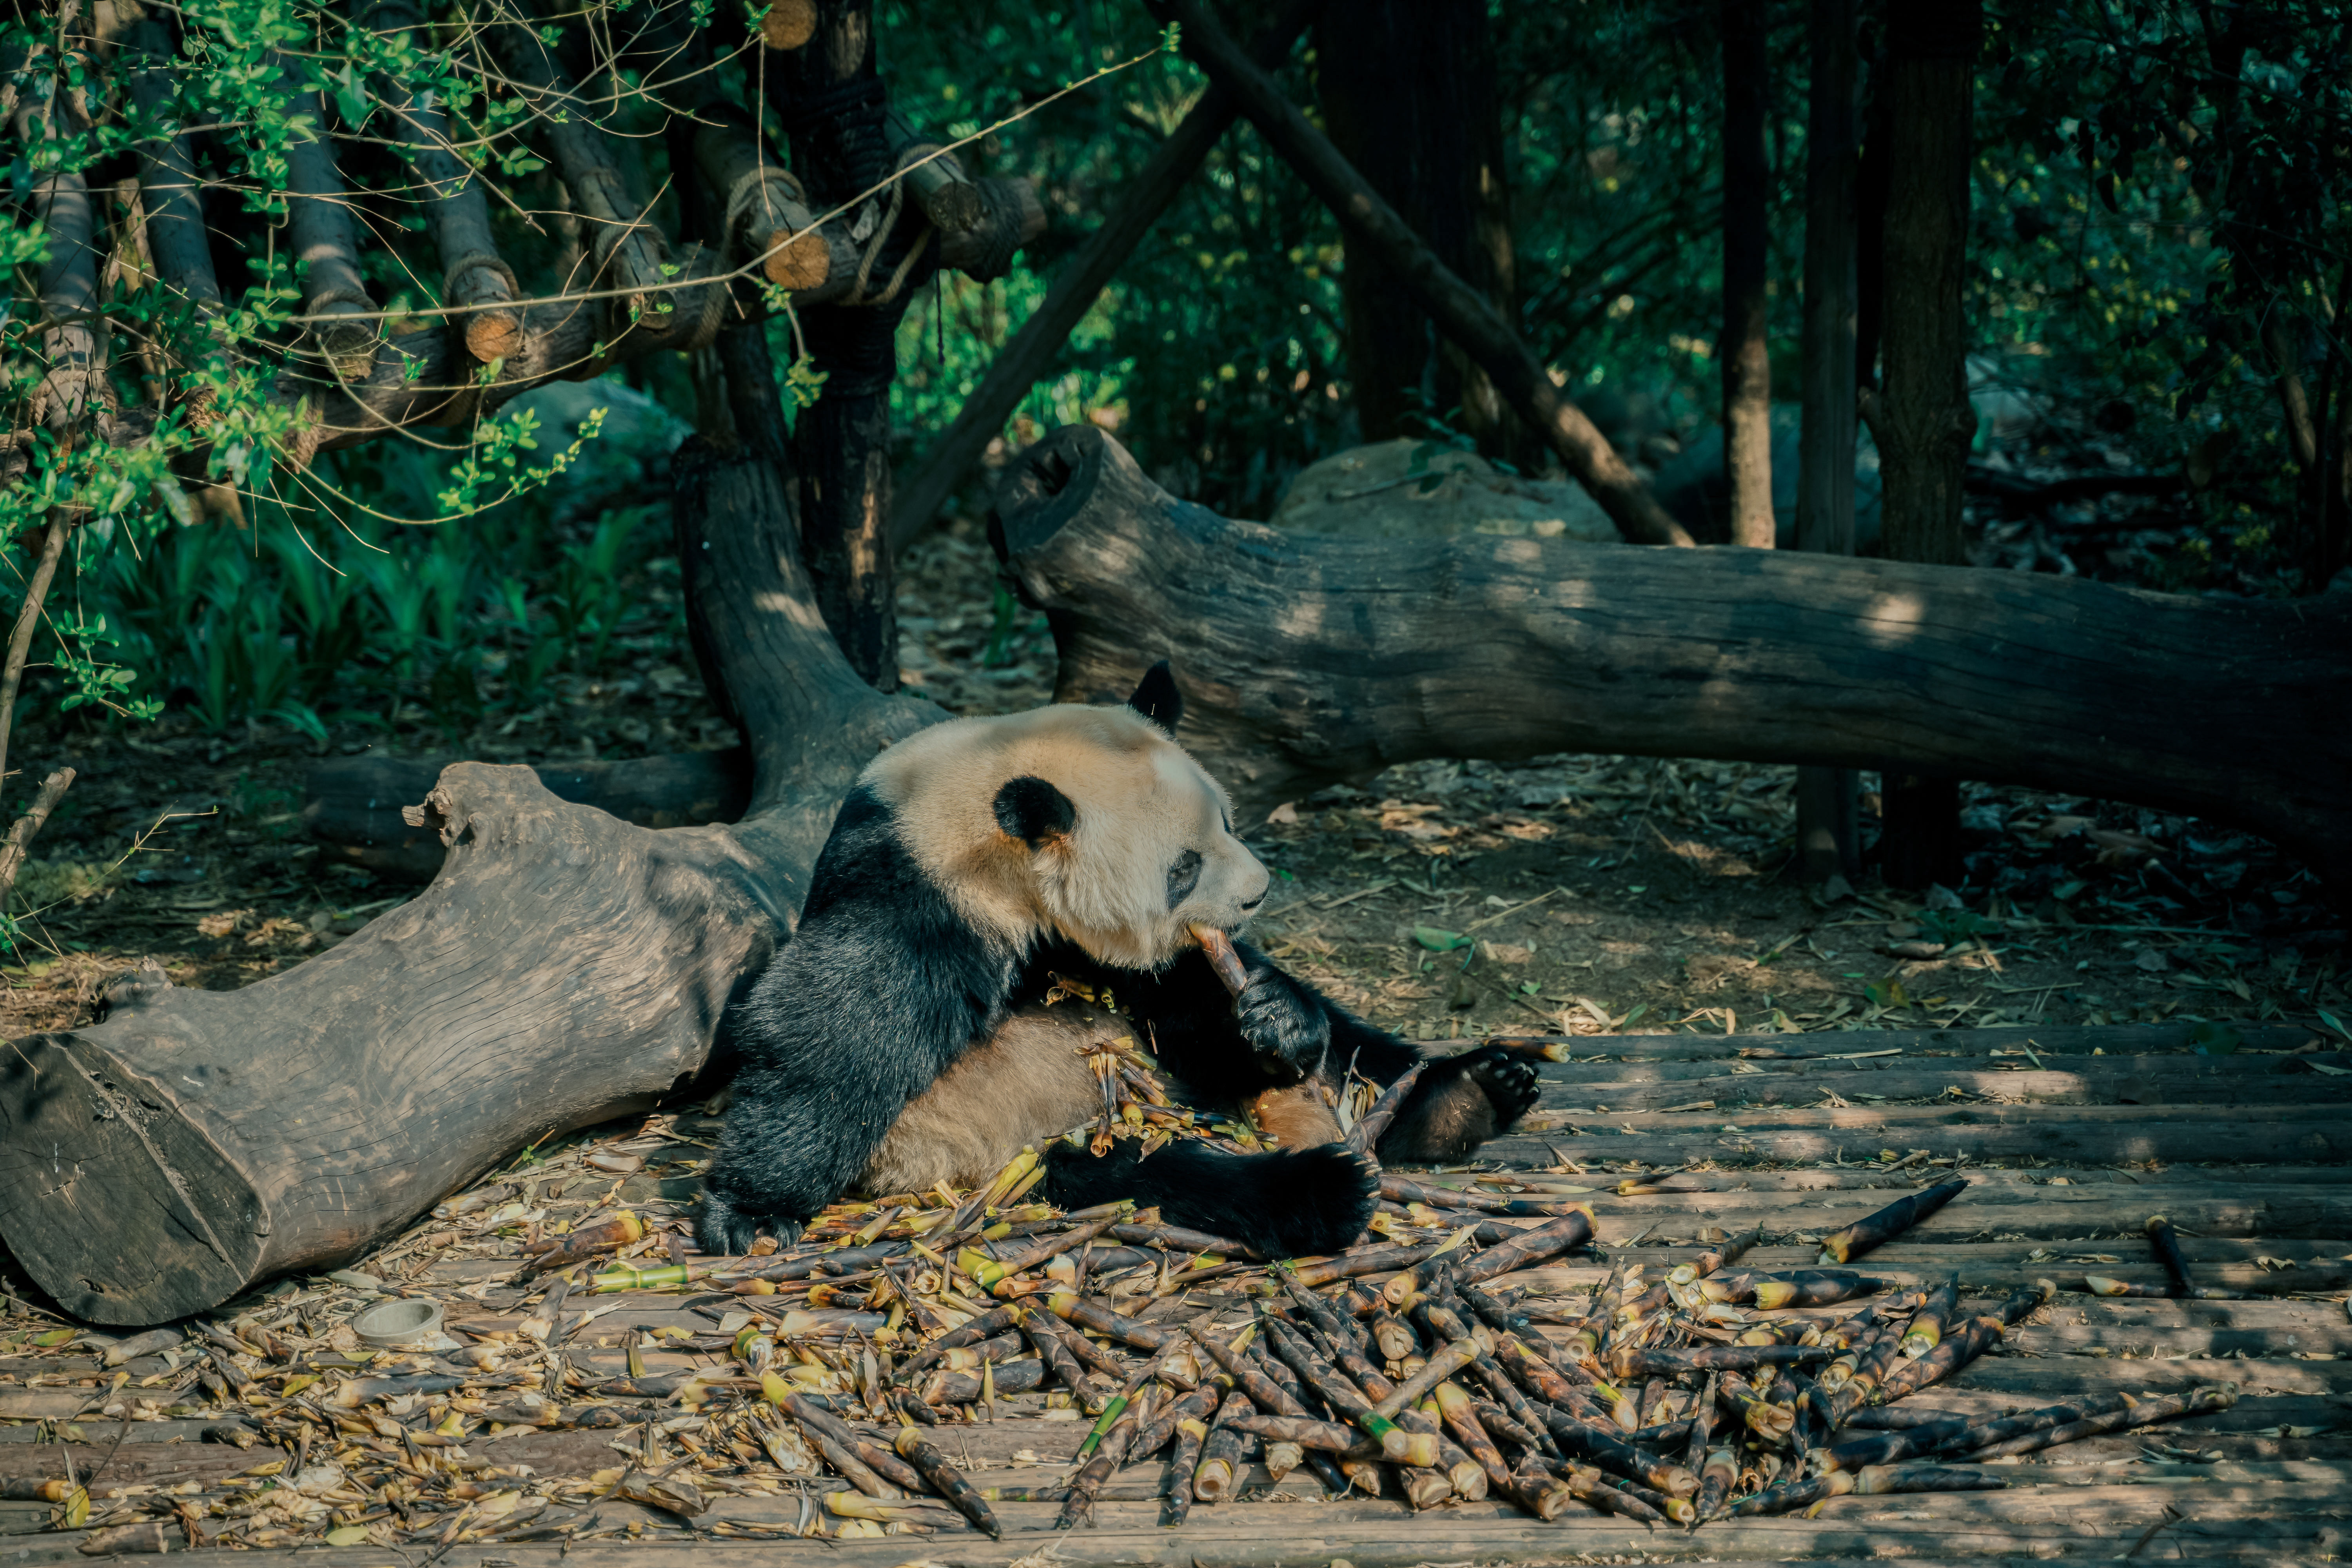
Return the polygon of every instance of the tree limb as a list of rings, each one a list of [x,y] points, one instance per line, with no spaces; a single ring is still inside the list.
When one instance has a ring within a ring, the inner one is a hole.
[[[1181,23],[1183,51],[1237,99],[1244,111],[1337,217],[1352,243],[1367,245],[1384,258],[1424,311],[1483,370],[1520,418],[1549,443],[1568,468],[1632,542],[1688,545],[1694,543],[1488,302],[1444,266],[1225,32],[1202,0],[1151,0],[1156,16]]]
[[[38,626],[46,595],[53,582],[70,525],[64,508],[53,508],[40,554],[27,585],[8,645],[5,668],[0,669],[0,780],[5,779],[8,745],[13,724],[14,710],[33,637]]]
[[[10,893],[27,857],[30,844],[77,776],[76,770],[69,767],[52,772],[44,781],[30,808],[14,824],[0,847],[0,914],[5,914]]]
[[[399,83],[390,83],[392,120],[400,127],[410,164],[427,189],[422,204],[444,268],[442,299],[466,312],[462,323],[469,355],[485,364],[512,356],[520,348],[523,326],[518,312],[504,307],[520,296],[520,288],[509,267],[500,258],[490,225],[488,199],[475,173],[450,150],[446,117],[437,105],[426,105]],[[413,35],[423,27],[423,17],[410,0],[385,0],[376,7],[373,26],[383,34]]]
[[[282,80],[289,109],[312,119],[313,135],[287,146],[289,225],[301,274],[305,313],[311,319],[311,332],[338,381],[363,376],[372,364],[379,334],[374,320],[376,306],[362,279],[348,200],[326,130],[327,105],[323,94],[301,89],[302,68],[289,62]]]
[[[925,529],[1038,379],[1127,258],[1170,205],[1240,111],[1231,94],[1213,85],[1129,182],[1118,205],[1066,259],[1045,299],[992,358],[984,378],[898,491],[888,534],[890,549],[901,552]],[[1320,8],[1322,0],[1294,0],[1250,46],[1251,59],[1268,68],[1278,65]]]

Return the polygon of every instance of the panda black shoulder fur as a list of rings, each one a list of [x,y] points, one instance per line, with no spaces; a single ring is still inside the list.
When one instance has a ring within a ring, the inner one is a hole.
[[[815,867],[798,932],[753,986],[731,1022],[741,1066],[697,1229],[704,1251],[740,1255],[762,1229],[789,1241],[818,1209],[860,1185],[884,1192],[983,1180],[1014,1153],[1087,1121],[1100,1099],[1080,1054],[1087,1029],[1112,1026],[1150,1045],[1164,1067],[1204,1100],[1241,1101],[1282,1084],[1354,1070],[1385,1086],[1420,1057],[1412,1046],[1360,1020],[1239,942],[1250,981],[1231,997],[1187,932],[1193,923],[1234,931],[1264,902],[1268,873],[1233,833],[1224,793],[1172,739],[1181,700],[1163,663],[1124,706],[1057,705],[1016,715],[956,720],[917,733],[877,756],[845,803]],[[1139,1161],[1131,1140],[1101,1157],[1057,1142],[1039,1195],[1074,1208],[1124,1197],[1159,1206],[1165,1220],[1233,1236],[1274,1257],[1334,1250],[1359,1236],[1376,1202],[1376,1174],[1340,1144],[1244,1156],[1179,1141]],[[1536,1100],[1534,1069],[1497,1050],[1477,1050],[1431,1065],[1377,1151],[1393,1163],[1452,1161],[1514,1122]],[[1121,1017],[1105,1021],[1038,1005],[1056,978],[1110,994]]]

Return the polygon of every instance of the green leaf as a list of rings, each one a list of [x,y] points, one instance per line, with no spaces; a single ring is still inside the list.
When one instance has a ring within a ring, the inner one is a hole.
[[[2215,1055],[2234,1055],[2244,1043],[2242,1032],[2228,1025],[2210,1021],[2198,1024],[2189,1037],[2196,1054]]]
[[[68,1327],[47,1331],[36,1337],[34,1343],[39,1347],[51,1348],[66,1344],[76,1337],[78,1331]]]
[[[1455,932],[1428,926],[1414,926],[1413,932],[1414,940],[1427,951],[1441,953],[1472,946],[1471,939]]]
[[[2325,1009],[2320,1009],[2317,1016],[2339,1034],[2344,1036],[2347,1040],[2352,1040],[2352,1028],[2347,1028],[2345,1023]]]

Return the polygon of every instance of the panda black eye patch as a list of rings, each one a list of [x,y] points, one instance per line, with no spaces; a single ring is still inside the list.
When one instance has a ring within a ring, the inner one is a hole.
[[[1185,849],[1167,871],[1168,906],[1172,910],[1193,890],[1199,880],[1203,858],[1196,850]]]

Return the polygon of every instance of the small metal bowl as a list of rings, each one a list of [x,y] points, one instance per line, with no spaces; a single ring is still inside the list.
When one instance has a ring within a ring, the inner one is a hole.
[[[352,1328],[363,1343],[381,1349],[398,1349],[439,1337],[445,1314],[439,1303],[423,1300],[403,1299],[382,1301],[366,1309],[350,1320]]]

